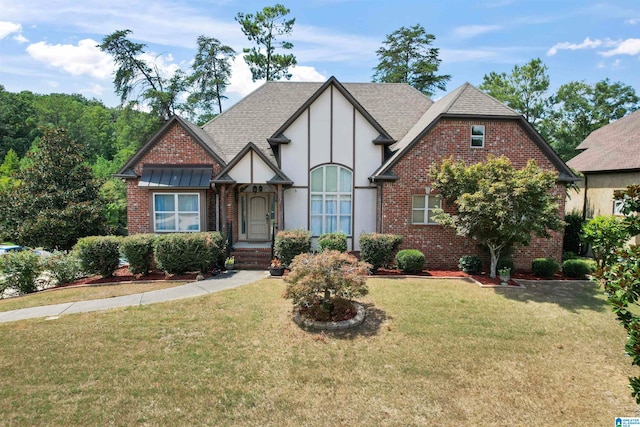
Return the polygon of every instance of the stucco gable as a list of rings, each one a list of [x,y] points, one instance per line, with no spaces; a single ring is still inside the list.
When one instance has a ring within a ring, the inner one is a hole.
[[[218,183],[232,183],[236,182],[247,183],[257,183],[261,182],[287,184],[292,184],[292,181],[279,169],[273,164],[255,144],[249,142],[242,151],[223,168],[212,181]]]

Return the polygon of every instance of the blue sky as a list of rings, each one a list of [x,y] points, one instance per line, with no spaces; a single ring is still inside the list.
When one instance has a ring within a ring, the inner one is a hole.
[[[483,75],[493,71],[508,72],[517,64],[521,65],[538,56],[549,67],[552,91],[562,84],[576,79],[591,83],[607,78],[630,85],[640,94],[640,4],[637,0],[603,1],[575,0],[488,0],[466,1],[289,0],[283,2],[296,20],[291,40],[298,63],[292,81],[323,81],[333,75],[343,82],[366,82],[371,80],[372,69],[377,63],[376,51],[386,36],[402,26],[420,24],[437,37],[434,46],[440,49],[441,73],[452,75],[447,92],[467,81],[475,85],[481,84]],[[26,1],[0,0],[0,84],[12,92],[27,90],[38,93],[80,93],[89,98],[100,98],[107,106],[116,106],[118,101],[113,92],[111,59],[96,48],[104,36],[120,29],[133,30],[132,40],[147,44],[147,50],[168,73],[178,67],[188,71],[196,50],[196,38],[200,35],[215,37],[239,51],[249,45],[234,19],[237,12],[252,13],[277,2],[226,0],[156,1],[121,0],[30,0]],[[226,108],[259,85],[251,81],[249,70],[240,58],[235,63]],[[439,92],[433,98],[440,98],[445,93]]]

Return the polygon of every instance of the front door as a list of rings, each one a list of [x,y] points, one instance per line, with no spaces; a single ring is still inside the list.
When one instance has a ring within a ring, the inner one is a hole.
[[[256,195],[248,195],[248,240],[260,240],[264,241],[269,239],[269,230],[270,220],[268,198],[266,194],[260,194]]]

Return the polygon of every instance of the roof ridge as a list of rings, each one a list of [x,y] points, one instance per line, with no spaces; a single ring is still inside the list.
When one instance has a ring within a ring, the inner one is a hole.
[[[455,94],[442,110],[441,113],[447,113],[449,110],[453,105],[460,97],[470,84],[470,83],[466,82],[456,89],[451,93]],[[446,99],[446,95],[445,98],[441,98],[441,100]],[[458,93],[454,92],[458,91]]]

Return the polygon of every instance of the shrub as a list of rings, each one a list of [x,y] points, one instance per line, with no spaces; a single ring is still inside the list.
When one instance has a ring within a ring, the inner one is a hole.
[[[458,266],[460,270],[468,274],[479,274],[482,270],[482,261],[480,257],[475,255],[465,255],[460,258]]]
[[[599,267],[610,265],[616,261],[616,251],[623,246],[626,241],[631,237],[629,231],[628,225],[621,218],[611,215],[603,215],[591,219],[586,222],[583,227],[583,240],[591,245],[595,259]]]
[[[514,262],[511,258],[507,257],[502,257],[498,260],[496,270],[500,270],[505,268],[509,268],[511,273],[515,272]]]
[[[146,275],[151,268],[153,259],[153,247],[155,236],[151,234],[139,234],[125,237],[121,241],[120,246],[120,250],[129,263],[129,270],[134,274],[139,274]]]
[[[372,272],[380,268],[389,266],[394,258],[402,241],[402,236],[390,234],[366,233],[360,234],[359,242],[361,253],[361,259],[367,263],[372,264]]]
[[[330,233],[319,236],[318,241],[318,249],[320,253],[326,250],[336,250],[342,252],[347,252],[347,235],[342,232],[333,232],[335,233]]]
[[[44,267],[50,274],[56,285],[61,285],[70,283],[82,277],[83,275],[80,263],[76,253],[72,252],[67,253],[58,251],[56,251],[44,261]]]
[[[197,271],[204,273],[216,266],[224,263],[224,246],[219,246],[224,242],[220,233],[214,232],[209,233],[203,232],[201,233],[176,233],[161,235],[155,238],[154,247],[154,257],[158,268],[168,274],[180,274]]]
[[[559,266],[557,261],[553,259],[549,258],[538,258],[533,260],[532,265],[532,271],[535,276],[542,277],[551,277],[559,271]]]
[[[303,254],[296,256],[291,265],[291,271],[285,278],[287,285],[283,295],[286,298],[292,299],[295,306],[312,305],[320,300],[323,302],[325,309],[329,309],[331,297],[347,299],[364,296],[368,293],[366,278],[370,265],[357,260],[353,255],[337,251],[328,250],[318,254]]]
[[[14,289],[20,294],[34,293],[37,289],[36,281],[42,270],[39,256],[28,249],[23,251],[16,251],[0,256],[0,288],[4,293],[4,290],[10,288]]]
[[[564,229],[563,244],[563,251],[577,254],[581,253],[581,234],[584,220],[581,214],[572,213],[565,215],[565,221],[567,224]]]
[[[90,274],[97,274],[103,277],[111,277],[118,267],[120,262],[119,243],[120,239],[113,236],[90,236],[79,239],[77,243],[74,247],[74,251],[77,254],[82,270]]]
[[[586,275],[591,273],[595,271],[595,267],[592,262],[582,259],[568,259],[562,263],[562,271],[564,276],[574,278],[578,278],[582,279],[586,277]]]
[[[425,261],[425,256],[421,251],[414,249],[405,249],[398,252],[395,257],[397,266],[402,272],[411,274],[415,274],[419,273],[423,270]]]
[[[274,246],[274,252],[276,257],[281,260],[282,264],[286,267],[290,267],[293,260],[297,255],[307,253],[311,250],[311,235],[309,231],[301,229],[294,229],[292,230],[284,230],[280,231],[276,234]]]

